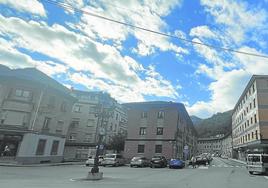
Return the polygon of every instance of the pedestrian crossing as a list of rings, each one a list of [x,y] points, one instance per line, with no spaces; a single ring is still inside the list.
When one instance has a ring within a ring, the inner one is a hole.
[[[196,169],[202,169],[217,168],[245,168],[245,166],[241,165],[233,165],[221,164],[217,164],[219,165],[211,164],[213,165],[202,166],[204,165],[196,166]]]

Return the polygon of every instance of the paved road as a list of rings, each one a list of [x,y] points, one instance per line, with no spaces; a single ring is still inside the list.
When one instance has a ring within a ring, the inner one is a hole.
[[[126,166],[124,167],[106,167],[101,169],[104,173],[104,180],[94,182],[90,181],[72,181],[72,179],[85,177],[89,168],[81,165],[65,166],[35,167],[0,167],[0,188],[19,188],[23,187],[28,188],[38,188],[49,187],[58,188],[62,187],[69,188],[77,188],[81,187],[94,188],[135,188],[139,187],[144,188],[164,188],[162,187],[171,188],[220,188],[268,188],[268,177],[257,175],[249,175],[244,165],[240,163],[218,158],[215,158],[209,167],[200,166],[198,169],[192,169],[191,167],[183,169],[171,169],[131,168]]]

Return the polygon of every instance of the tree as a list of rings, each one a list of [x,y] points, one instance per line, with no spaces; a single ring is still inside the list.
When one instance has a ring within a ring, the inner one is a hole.
[[[124,134],[117,134],[113,136],[107,146],[107,149],[109,149],[117,151],[118,154],[119,152],[124,150],[124,146],[126,137]]]

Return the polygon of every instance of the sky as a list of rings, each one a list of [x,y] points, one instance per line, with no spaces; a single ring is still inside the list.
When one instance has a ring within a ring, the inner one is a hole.
[[[143,101],[171,101],[184,103],[190,115],[206,118],[216,113],[232,109],[253,74],[268,74],[268,58],[259,57],[224,51],[183,41],[183,39],[265,56],[268,55],[268,1],[224,0],[113,0],[58,0],[82,12],[71,9],[64,9],[44,0],[0,0],[0,63],[14,69],[18,68],[35,67],[67,87],[83,90],[95,90],[108,92],[113,97],[121,103]],[[151,30],[168,34],[177,37],[167,37],[118,24],[92,16],[86,13],[91,13]]]

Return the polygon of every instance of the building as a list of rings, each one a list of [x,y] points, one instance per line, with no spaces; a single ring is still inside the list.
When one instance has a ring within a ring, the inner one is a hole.
[[[65,145],[65,149],[64,156],[65,160],[79,160],[86,159],[90,155],[94,155],[96,146],[98,141],[98,137],[100,129],[103,128],[105,132],[105,135],[102,141],[106,144],[108,144],[113,136],[119,134],[126,134],[126,130],[127,116],[126,111],[122,105],[120,104],[108,94],[101,92],[85,91],[73,90],[72,95],[78,99],[73,108],[72,115],[71,114],[72,120],[68,132],[67,140]]]
[[[231,158],[232,156],[232,134],[227,134],[225,135],[218,135],[213,137],[205,138],[199,138],[198,141],[198,147],[197,145],[198,154],[207,153],[213,154],[217,154]]]
[[[34,68],[18,69],[12,70],[4,66],[0,65],[0,155],[0,160],[10,160],[19,163],[26,164],[31,163],[54,162],[61,162],[63,159],[63,155],[65,139],[70,121],[70,113],[73,105],[76,99],[70,95],[70,91],[60,84],[46,75]],[[5,148],[8,148],[9,152],[5,152]]]
[[[236,104],[233,111],[232,118],[232,132],[234,152],[234,157],[245,160],[246,154],[250,152],[255,152],[268,153],[268,75],[253,75],[250,80]]]
[[[157,101],[153,102],[141,102],[124,104],[128,109],[127,138],[125,144],[125,149],[124,154],[126,158],[131,158],[135,156],[143,156],[150,158],[156,155],[162,155],[168,158],[180,157],[185,159],[196,153],[197,145],[197,134],[194,128],[191,120],[183,104],[170,102],[160,102]]]

